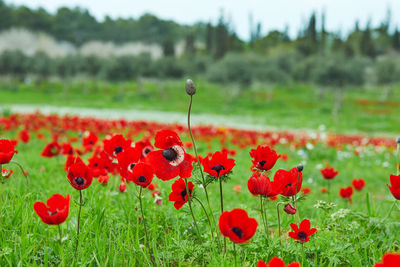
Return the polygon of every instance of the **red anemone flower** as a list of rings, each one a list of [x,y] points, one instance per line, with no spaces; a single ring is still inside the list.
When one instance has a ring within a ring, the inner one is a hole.
[[[175,201],[174,206],[178,211],[188,200],[188,196],[185,181],[181,178],[177,180],[172,184],[172,191],[169,196],[169,201]],[[193,183],[189,181],[188,184],[189,193],[189,197],[191,196],[193,192],[194,185]]]
[[[360,178],[361,179],[353,179],[352,184],[354,188],[358,191],[362,190],[363,189],[365,185],[365,181],[364,180]]]
[[[245,243],[249,241],[254,235],[257,229],[258,223],[254,218],[250,218],[245,210],[241,209],[234,209],[231,211],[224,211],[221,215],[219,219],[219,228],[223,236],[228,237],[232,242],[237,243]]]
[[[131,170],[133,171],[128,173],[128,174],[125,178],[130,181],[131,181],[140,186],[143,188],[145,188],[152,182],[154,174],[154,171],[152,166],[146,163],[139,163]]]
[[[98,137],[95,133],[86,131],[84,134],[84,137],[82,139],[82,145],[87,148],[89,149],[94,146],[97,142],[99,138]]]
[[[265,175],[261,175],[257,172],[255,172],[250,178],[248,181],[248,188],[251,194],[255,196],[261,195],[267,197],[272,197],[277,195],[281,192],[281,188],[279,184],[278,184],[274,181],[271,182],[269,177]]]
[[[178,176],[178,175],[182,178],[187,178],[191,176],[193,167],[192,165],[193,157],[186,153],[183,144],[178,135],[174,131],[168,130],[162,130],[156,133],[155,140],[155,147],[162,149],[163,150],[159,150],[150,152],[146,158],[147,162],[154,167],[156,176],[162,180],[169,180],[174,178]]]
[[[59,194],[54,194],[47,200],[46,204],[43,202],[35,202],[33,207],[36,213],[45,224],[54,225],[58,225],[62,223],[67,219],[69,211],[70,201],[70,196],[68,195],[65,197]]]
[[[325,179],[332,179],[336,177],[338,175],[339,171],[337,171],[333,168],[326,167],[326,168],[320,170],[320,171],[322,175]]]
[[[376,267],[398,267],[400,262],[400,253],[386,253],[382,258],[382,262],[377,263],[373,266]]]
[[[30,139],[30,136],[28,131],[26,130],[21,130],[18,134],[19,139],[24,143],[28,143]]]
[[[10,169],[8,169],[2,168],[2,170],[1,174],[2,180],[4,180],[10,178],[10,177],[14,171]]]
[[[296,167],[288,171],[281,169],[280,169],[275,173],[274,178],[274,182],[279,184],[281,187],[281,194],[288,197],[297,194],[300,190],[302,186],[302,172],[299,172]]]
[[[18,152],[15,150],[15,146],[13,142],[9,140],[5,139],[1,139],[0,142],[0,165],[9,163],[14,155],[14,154]]]
[[[119,186],[119,188],[120,192],[124,193],[126,190],[126,183],[123,181],[122,181]]]
[[[139,150],[141,153],[141,159],[144,159],[150,152],[154,150],[154,148],[150,141],[151,140],[145,139],[143,140],[141,140],[135,143],[135,148]]]
[[[93,177],[98,177],[102,175],[106,175],[107,173],[105,166],[109,161],[108,159],[106,160],[96,155],[94,155],[88,160],[89,162],[88,166],[91,170],[91,174],[92,172]]]
[[[214,177],[218,178],[225,175],[229,173],[235,165],[235,160],[233,159],[228,158],[228,154],[227,152],[223,153],[219,151],[216,151],[209,160],[209,156],[205,157],[201,162],[204,168],[204,171]]]
[[[390,191],[394,197],[395,198],[398,200],[400,200],[400,175],[394,176],[396,175],[390,175],[390,186],[388,183],[387,185]]]
[[[65,167],[64,166],[65,171],[68,171],[69,167],[73,164],[77,162],[83,162],[81,158],[78,156],[79,157],[72,156],[74,155],[69,155],[66,160]]]
[[[304,243],[309,241],[311,235],[312,235],[318,230],[315,228],[310,228],[310,221],[307,219],[305,219],[300,223],[299,228],[296,224],[292,223],[290,225],[293,231],[294,232],[289,232],[289,237],[290,237]]]
[[[278,257],[274,257],[266,264],[264,261],[260,260],[258,261],[257,266],[258,267],[294,267],[300,267],[300,263],[296,262],[294,262],[286,266],[283,260]]]
[[[85,163],[84,164],[78,156],[77,159],[75,163],[74,163],[68,168],[67,175],[68,180],[73,187],[78,190],[82,190],[85,189],[91,185],[93,178],[90,168],[87,167]]]
[[[63,143],[62,146],[62,152],[60,152],[64,155],[73,155],[74,153],[74,149],[70,143]]]
[[[254,167],[260,170],[268,171],[269,170],[273,168],[276,162],[281,155],[277,155],[276,151],[271,149],[269,146],[262,146],[258,145],[257,149],[252,149],[249,153],[253,160],[252,160]]]
[[[132,171],[136,164],[138,164],[140,160],[141,156],[141,154],[139,150],[133,147],[128,147],[122,152],[117,155],[118,162],[117,167],[120,174],[122,178],[127,178],[128,175],[132,173]]]
[[[117,155],[122,152],[126,149],[130,147],[131,147],[131,140],[127,140],[120,134],[112,136],[110,139],[105,139],[103,140],[104,146],[104,150],[109,157],[113,159],[117,158]]]
[[[301,192],[305,195],[307,195],[311,193],[311,189],[308,187],[306,187],[302,189]]]
[[[347,198],[350,202],[351,203],[352,203],[352,199],[351,197],[353,194],[353,189],[350,185],[349,187],[343,188],[340,189],[339,193],[342,198]]]
[[[109,175],[107,173],[106,175],[102,175],[98,177],[98,182],[104,185],[108,184],[109,179]]]
[[[60,144],[56,141],[54,141],[46,145],[41,154],[44,157],[52,157],[56,156],[60,154],[61,148]]]
[[[296,209],[289,203],[285,205],[284,210],[287,214],[293,215],[296,214],[297,210],[298,209]]]

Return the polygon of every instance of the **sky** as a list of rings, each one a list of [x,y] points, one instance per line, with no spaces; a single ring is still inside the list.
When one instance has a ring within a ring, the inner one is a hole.
[[[296,36],[304,23],[313,11],[320,15],[325,11],[325,23],[328,30],[345,34],[353,28],[356,20],[360,21],[360,26],[364,27],[370,19],[372,25],[378,25],[386,18],[387,10],[391,10],[392,30],[396,25],[400,26],[400,0],[394,0],[202,0],[198,1],[186,0],[99,0],[5,0],[7,4],[24,5],[33,8],[43,7],[53,14],[61,6],[73,7],[78,6],[88,9],[95,17],[101,20],[107,15],[113,18],[120,17],[130,17],[137,18],[146,13],[150,13],[164,19],[170,19],[183,24],[192,24],[199,21],[216,23],[223,9],[226,17],[230,19],[233,28],[242,39],[248,40],[250,31],[249,14],[252,14],[254,23],[260,22],[262,26],[262,33],[264,34],[272,30],[283,30],[288,26],[290,36]]]

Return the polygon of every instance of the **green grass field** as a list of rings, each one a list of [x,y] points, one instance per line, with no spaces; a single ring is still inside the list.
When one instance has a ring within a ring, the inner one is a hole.
[[[224,186],[224,209],[242,208],[259,221],[259,227],[251,242],[237,246],[239,266],[254,266],[259,259],[267,260],[274,256],[279,256],[287,262],[298,261],[303,262],[303,266],[370,266],[379,260],[384,252],[398,250],[400,237],[399,226],[400,209],[399,205],[388,215],[394,200],[386,186],[390,174],[394,172],[395,158],[387,149],[377,151],[369,147],[358,157],[350,150],[341,151],[318,144],[311,149],[303,148],[296,151],[281,145],[275,149],[290,156],[288,162],[279,160],[273,171],[279,168],[289,169],[301,162],[305,163],[303,187],[309,187],[312,191],[305,201],[299,203],[299,214],[301,218],[308,218],[318,231],[304,247],[305,258],[301,257],[301,246],[286,236],[291,222],[299,223],[297,217],[282,212],[282,238],[277,237],[277,223],[276,206],[278,202],[268,201],[267,208],[269,231],[267,236],[261,222],[258,198],[251,195],[247,189],[247,181],[251,174],[249,168],[251,164],[247,149],[237,149],[236,164],[230,179]],[[77,256],[73,257],[75,242],[78,207],[75,203],[79,198],[79,193],[68,184],[64,169],[65,156],[48,159],[39,156],[45,142],[34,139],[30,143],[18,145],[19,153],[13,157],[29,170],[31,187],[27,187],[25,180],[17,168],[12,167],[15,171],[12,177],[1,184],[1,203],[0,207],[1,221],[0,233],[1,239],[0,266],[34,266],[38,265],[53,266],[146,266],[152,264],[147,250],[143,247],[143,223],[138,223],[139,212],[135,184],[129,184],[126,194],[118,192],[119,176],[111,177],[108,185],[104,186],[94,180],[92,185],[83,192],[87,202],[82,209],[80,245]],[[225,256],[212,241],[206,219],[199,205],[194,203],[194,211],[199,223],[201,236],[196,236],[187,205],[178,212],[168,200],[172,181],[165,182],[154,178],[162,193],[163,202],[162,206],[155,205],[150,191],[145,190],[144,209],[156,266],[233,266],[232,244],[228,241],[228,251]],[[44,225],[32,209],[34,201],[46,201],[54,193],[71,194],[70,216],[62,225],[63,237],[62,246],[58,242],[58,230],[56,226]],[[338,196],[339,188],[350,185],[352,178],[364,177],[367,186],[360,192],[355,192],[352,205]],[[318,169],[328,162],[341,172],[332,182],[330,195],[322,194],[319,190],[327,185]],[[219,198],[218,183],[209,185],[211,202],[215,217],[219,217]],[[328,210],[314,207],[320,199],[337,205]],[[203,155],[210,150],[204,143],[199,143],[199,153]],[[204,202],[204,194],[201,188],[195,188],[196,195]],[[233,191],[234,185],[241,185],[241,193]],[[9,132],[2,137],[14,137],[15,132]],[[215,142],[211,151],[219,149],[219,144]],[[199,177],[198,169],[193,176]]]
[[[336,132],[363,132],[367,134],[382,133],[396,134],[398,132],[400,105],[400,88],[396,87],[388,96],[382,88],[363,89],[359,88],[349,88],[344,92],[342,105],[338,110],[337,119],[331,114],[336,105],[337,96],[333,90],[318,90],[315,86],[296,84],[279,86],[256,84],[249,88],[241,90],[236,86],[212,84],[199,79],[196,83],[198,88],[193,109],[195,114],[215,114],[228,116],[233,115],[249,116],[259,124],[290,129],[316,129],[321,125],[325,125],[328,130]],[[172,80],[159,82],[153,81],[144,81],[139,88],[136,82],[115,84],[80,80],[70,82],[68,86],[59,82],[47,82],[38,87],[33,84],[16,84],[1,82],[0,87],[0,97],[5,104],[40,104],[79,107],[108,108],[118,108],[181,112],[185,113],[187,109],[187,98],[182,80],[176,81]]]

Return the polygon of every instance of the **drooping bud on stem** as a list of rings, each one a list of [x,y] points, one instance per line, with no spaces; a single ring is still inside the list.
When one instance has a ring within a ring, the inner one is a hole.
[[[286,213],[292,215],[296,214],[297,209],[295,209],[289,202],[286,206],[285,204],[284,210]]]
[[[302,172],[304,168],[303,164],[300,164],[296,167],[298,172]]]
[[[396,139],[396,143],[400,145],[400,137],[397,137]]]
[[[190,79],[189,78],[186,82],[186,88],[185,86],[187,94],[191,96],[195,94],[196,92],[196,88],[194,82]]]

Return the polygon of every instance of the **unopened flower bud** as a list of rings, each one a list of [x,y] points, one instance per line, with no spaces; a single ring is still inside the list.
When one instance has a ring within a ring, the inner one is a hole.
[[[191,96],[195,94],[196,92],[196,88],[194,82],[190,79],[189,78],[186,82],[186,90],[187,94]]]
[[[400,144],[400,137],[397,137],[396,139],[396,143],[399,144]]]
[[[297,211],[290,203],[288,204],[284,207],[284,211],[288,214],[292,215],[296,214]]]
[[[298,172],[302,172],[304,167],[302,164],[300,164],[296,167]]]

